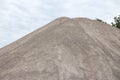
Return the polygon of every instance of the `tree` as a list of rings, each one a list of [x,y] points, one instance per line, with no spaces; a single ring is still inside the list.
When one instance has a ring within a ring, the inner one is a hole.
[[[110,23],[113,24],[111,25],[120,29],[120,15],[116,17],[114,17],[114,22]]]
[[[105,24],[108,24],[106,22],[100,19],[96,18],[96,20]]]

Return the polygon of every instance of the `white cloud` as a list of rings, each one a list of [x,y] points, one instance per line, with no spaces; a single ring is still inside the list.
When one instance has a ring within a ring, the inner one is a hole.
[[[14,41],[28,33],[49,22],[53,20],[58,17],[63,16],[74,17],[83,16],[81,17],[86,17],[94,19],[95,18],[99,18],[104,20],[110,22],[112,21],[113,17],[119,15],[120,11],[120,1],[118,0],[0,0],[0,47],[2,47]]]

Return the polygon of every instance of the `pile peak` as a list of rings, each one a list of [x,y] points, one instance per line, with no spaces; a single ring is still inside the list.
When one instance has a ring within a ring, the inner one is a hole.
[[[75,18],[61,17],[56,19],[50,23],[42,27],[20,39],[3,48],[0,49],[0,80],[119,80],[120,78],[120,39],[120,30],[117,29],[106,24],[101,23],[87,18]]]

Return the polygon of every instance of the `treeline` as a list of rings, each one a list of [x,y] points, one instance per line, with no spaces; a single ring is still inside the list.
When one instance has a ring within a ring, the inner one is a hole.
[[[120,15],[115,17],[114,18],[114,22],[110,22],[112,23],[109,25],[113,25],[111,26],[116,27],[120,29]],[[108,23],[100,19],[96,18],[96,20],[105,24],[109,24]]]

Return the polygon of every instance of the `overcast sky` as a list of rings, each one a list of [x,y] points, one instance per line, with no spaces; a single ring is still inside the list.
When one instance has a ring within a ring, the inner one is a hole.
[[[2,47],[18,39],[36,29],[59,17],[64,16],[71,17],[85,17],[93,19],[98,18],[99,18],[110,23],[113,19],[113,17],[119,15],[120,13],[120,0],[0,0],[0,47]]]

